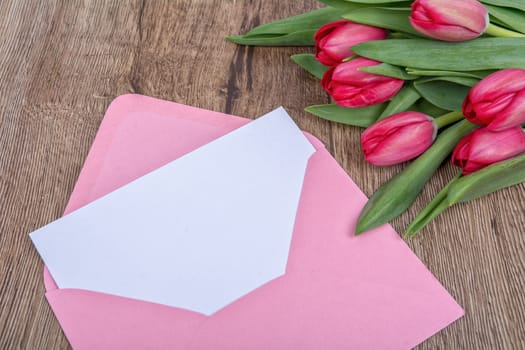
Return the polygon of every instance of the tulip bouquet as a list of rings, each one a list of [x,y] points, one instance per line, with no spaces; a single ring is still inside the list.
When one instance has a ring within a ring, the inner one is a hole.
[[[367,161],[377,166],[387,166],[414,159],[405,169],[377,189],[361,212],[356,231],[360,234],[395,218],[409,207],[443,161],[452,153],[452,163],[459,167],[458,173],[411,223],[404,234],[412,236],[446,208],[525,181],[525,133],[522,127],[525,122],[525,2],[518,0],[320,0],[326,7],[303,14],[259,26],[240,36],[227,37],[237,44],[279,46],[315,46],[315,54],[298,54],[291,57],[296,63],[321,80],[321,85],[331,98],[333,103],[306,107],[306,111],[327,120],[366,128],[361,137],[362,150]]]

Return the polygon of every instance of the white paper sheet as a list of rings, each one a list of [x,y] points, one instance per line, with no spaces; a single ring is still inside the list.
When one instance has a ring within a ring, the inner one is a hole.
[[[285,272],[289,248],[307,162],[315,150],[284,110],[280,108],[154,171],[68,215],[30,234],[33,242],[60,288],[77,288],[128,297],[182,308],[209,315]]]

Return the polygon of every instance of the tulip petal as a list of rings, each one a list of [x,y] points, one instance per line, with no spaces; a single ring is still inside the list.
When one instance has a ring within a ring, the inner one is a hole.
[[[324,25],[320,27],[316,33],[315,32],[314,39],[317,41],[329,34],[339,26],[348,22],[345,20],[339,20],[337,21],[331,22]]]
[[[468,97],[475,103],[485,100],[493,100],[500,96],[509,94],[521,90],[525,89],[525,69],[510,68],[501,70],[491,74],[486,77],[473,87]]]
[[[356,23],[343,19],[322,26],[314,35],[315,43],[315,50],[316,58],[322,63],[326,65],[334,65],[339,63],[348,57],[354,55],[350,48],[355,45],[372,40],[378,40],[385,39],[387,35],[387,31],[381,28],[374,27]]]
[[[359,70],[359,68],[364,67],[372,66],[380,64],[380,62],[371,60],[364,58],[357,58],[347,62],[343,63],[336,66],[332,79],[336,81],[354,84],[363,85],[376,81],[383,81],[390,80],[390,78],[383,76],[369,73]]]
[[[424,34],[437,39],[448,41],[463,41],[473,39],[482,34],[486,29],[489,22],[487,9],[480,3],[476,0],[463,0],[459,1],[445,0],[417,0],[411,5],[412,11],[409,20],[416,29]]]
[[[488,23],[488,11],[479,1],[475,0],[419,0],[420,7],[425,7],[426,11],[426,15],[430,17],[433,22],[441,24],[453,24],[458,25],[472,32],[480,34],[485,30]]]
[[[415,158],[424,152],[432,144],[434,132],[434,129],[431,123],[421,124],[410,127],[400,129],[396,132],[386,136],[382,142],[378,143],[374,149],[374,152],[366,156],[365,159],[372,164],[383,166],[397,164]]]
[[[498,131],[506,129],[516,125],[520,125],[525,123],[525,89],[514,96],[512,101],[505,110],[498,115],[494,119],[491,123],[487,125],[487,129],[494,131]]]
[[[502,131],[492,131],[485,128],[477,129],[468,135],[458,143],[453,153],[452,160],[453,164],[461,168],[465,175],[476,171],[489,165],[512,157],[525,151],[525,133],[519,125]]]
[[[385,30],[378,28],[354,23],[346,21],[347,24],[339,27],[335,29],[327,36],[323,40],[319,45],[327,54],[340,62],[346,58],[353,55],[353,52],[349,48],[353,46],[370,40],[380,40],[386,38],[387,33]]]
[[[473,87],[469,93],[463,104],[463,112],[467,119],[474,123],[486,125],[488,129],[494,131],[501,130],[521,124],[525,121],[525,69],[506,69],[491,74],[482,80]]]
[[[488,119],[488,121],[483,124],[488,124],[495,114],[496,114],[507,108],[514,98],[514,94],[501,95],[496,97],[492,100],[483,100],[478,102],[474,105],[472,107],[474,111],[476,118],[483,120]]]
[[[336,102],[337,103],[349,107],[363,107],[387,101],[399,91],[403,84],[403,80],[393,80],[382,83],[364,87],[359,89],[350,87],[338,90],[333,96]],[[335,98],[339,96],[339,100]]]
[[[327,70],[322,79],[321,84],[334,100],[337,105],[348,107],[363,107],[384,102],[388,100],[398,92],[403,85],[404,81],[400,79],[370,73],[358,70],[360,68],[379,64],[379,62],[363,58],[357,58],[348,62],[344,62],[332,67]]]
[[[453,164],[458,167],[463,169],[466,165],[469,157],[469,153],[470,141],[472,137],[472,132],[460,140],[454,149],[452,155],[451,159]]]
[[[484,132],[478,132],[476,136],[475,145],[473,139],[473,145],[470,156],[480,162],[487,163],[492,163],[496,160],[501,160],[522,152],[525,147],[525,134],[519,125],[513,128],[504,130],[499,132],[494,132],[487,130]]]
[[[436,128],[431,118],[419,112],[401,112],[393,115],[379,121],[364,131],[361,137],[361,142],[364,154],[367,161],[375,165],[390,165],[399,163],[413,158],[424,152],[432,143],[436,135]]]
[[[471,30],[467,28],[455,25],[449,25],[423,21],[419,21],[412,18],[410,18],[411,24],[421,33],[433,38],[440,40],[455,42],[470,40],[477,37],[481,34]]]

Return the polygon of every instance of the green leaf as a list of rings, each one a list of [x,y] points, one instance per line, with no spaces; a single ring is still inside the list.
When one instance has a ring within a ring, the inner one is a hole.
[[[454,204],[467,201],[478,198],[501,189],[525,182],[525,152],[523,154],[507,160],[493,164],[476,172],[466,176],[460,177],[460,173],[446,185],[430,203],[423,210],[413,221],[407,228],[405,235],[412,237],[434,218],[446,209]]]
[[[426,100],[422,98],[416,103],[407,110],[410,110],[417,111],[433,117],[435,118],[441,116],[450,111],[451,110],[446,110],[438,107],[432,104]]]
[[[513,158],[496,163],[461,178],[452,185],[448,193],[447,198],[451,205],[456,203],[463,202],[478,198],[501,189],[525,182],[525,153]]]
[[[525,33],[525,12],[515,9],[510,8],[500,7],[489,5],[485,5],[489,11],[490,15],[496,18],[500,21],[504,23],[506,26],[522,33]]]
[[[323,119],[349,125],[352,125],[362,127],[367,127],[375,122],[381,112],[385,107],[386,103],[360,108],[346,108],[333,104],[315,105],[305,108],[306,111],[315,115]]]
[[[461,175],[460,171],[433,199],[416,217],[410,224],[407,228],[404,234],[405,237],[414,237],[420,230],[441,213],[449,207],[449,203],[447,199],[447,195],[449,190],[452,185]]]
[[[280,35],[277,34],[273,35],[241,36],[230,36],[226,38],[235,43],[243,45],[272,46],[314,46],[314,41],[313,36],[317,30],[307,30],[305,31],[301,31],[288,34]]]
[[[478,198],[501,189],[525,182],[525,153],[516,157],[500,162],[491,165],[467,176],[460,177],[460,173],[446,185],[430,203],[423,210],[413,221],[407,228],[405,235],[412,237],[434,218],[446,209],[454,204],[467,201]]]
[[[405,111],[415,103],[421,97],[417,91],[410,85],[406,85],[393,97],[379,117],[378,120],[380,120],[393,114]]]
[[[491,24],[495,24],[502,27],[507,27],[507,25],[506,24],[495,17],[493,16],[489,16],[489,19]]]
[[[352,47],[352,51],[359,55],[383,62],[405,67],[438,70],[465,71],[472,71],[509,68],[525,68],[525,38],[479,38],[465,42],[454,43],[423,39],[393,39],[378,41],[370,41]]]
[[[309,30],[316,30],[323,25],[330,22],[340,19],[343,12],[333,8],[328,7],[315,10],[298,15],[263,24],[252,29],[244,35],[246,37],[270,34],[289,34],[295,32]]]
[[[329,67],[322,64],[317,60],[313,54],[296,54],[291,56],[292,60],[304,69],[316,77],[321,79],[324,74]]]
[[[453,82],[448,79],[440,79],[443,78],[452,78],[450,77],[440,77],[431,79],[418,81],[414,81],[414,87],[420,95],[431,103],[443,109],[452,111],[461,109],[462,104],[470,89],[470,86],[467,86]],[[462,79],[472,79],[470,78],[466,78],[456,77]]]
[[[360,4],[344,0],[317,0],[320,2],[325,4],[326,5],[341,11],[348,11],[363,7],[370,6],[365,4]]]
[[[411,68],[406,68],[406,72],[410,75],[421,76],[431,76],[466,77],[482,79],[488,75],[496,71],[494,70],[485,70],[465,72],[450,71],[434,70],[427,70]]]
[[[434,81],[446,81],[450,82],[464,86],[471,87],[475,85],[480,79],[470,77],[450,76],[436,76],[438,77],[425,78],[415,81],[418,83],[426,83]]]
[[[523,11],[525,11],[525,2],[522,1],[524,0],[481,0],[482,3],[487,4],[505,7],[509,7],[519,9]]]
[[[356,235],[377,227],[395,218],[407,209],[413,202],[425,184],[461,138],[477,126],[464,120],[448,128],[439,135],[434,143],[428,150],[415,160],[402,171],[378,188],[369,200],[361,212],[357,225],[356,231]]]
[[[347,11],[366,6],[361,4],[357,4],[343,0],[317,0],[322,3],[323,3],[328,6],[335,8],[342,11]]]
[[[414,75],[410,75],[403,69],[397,66],[391,65],[387,63],[381,63],[381,64],[373,66],[362,67],[358,70],[365,71],[371,73],[392,77],[404,80],[413,80],[419,78]]]
[[[355,3],[368,4],[392,4],[402,2],[408,2],[405,0],[346,0],[346,1]]]
[[[227,37],[227,39],[235,43],[245,45],[276,46],[314,46],[314,41],[313,36],[319,27],[327,23],[340,19],[343,12],[333,8],[324,8],[315,10],[299,15],[264,24],[254,28],[244,35]]]
[[[411,1],[401,0],[393,2],[389,2],[386,0],[376,2],[364,3],[359,3],[355,1],[337,0],[319,0],[320,2],[332,7],[345,11],[348,11],[360,8],[367,7],[410,7]]]
[[[355,22],[407,33],[418,36],[422,35],[412,27],[408,19],[410,15],[410,9],[405,9],[369,7],[370,8],[362,8],[351,11],[343,15],[343,17]]]

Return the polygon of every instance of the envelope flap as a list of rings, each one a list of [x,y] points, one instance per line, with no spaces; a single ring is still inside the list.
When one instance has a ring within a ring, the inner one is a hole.
[[[106,194],[164,165],[221,136],[251,121],[248,119],[136,94],[126,94],[116,98],[108,108],[65,210],[65,214],[77,209]],[[311,134],[305,134],[316,150],[324,148],[324,144]],[[126,152],[126,149],[133,149],[133,152]],[[142,147],[134,147],[138,142]]]

